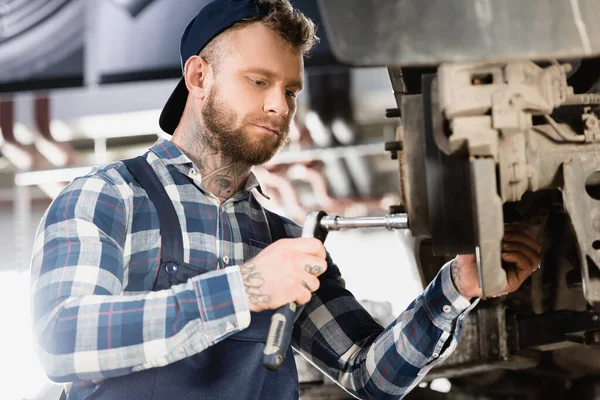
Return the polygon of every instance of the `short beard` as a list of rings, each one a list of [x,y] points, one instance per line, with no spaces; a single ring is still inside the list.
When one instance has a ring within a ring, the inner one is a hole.
[[[257,141],[250,141],[243,128],[253,124],[264,125],[271,125],[272,121],[266,117],[262,120],[249,121],[245,118],[240,121],[236,112],[227,104],[218,98],[218,93],[214,86],[207,98],[205,107],[201,111],[201,113],[205,128],[201,138],[203,145],[216,153],[220,152],[221,156],[230,157],[233,162],[242,162],[252,166],[263,164],[275,156],[279,150],[287,144],[289,133],[289,128],[282,120],[278,125],[280,130],[274,144],[268,144],[261,140]]]

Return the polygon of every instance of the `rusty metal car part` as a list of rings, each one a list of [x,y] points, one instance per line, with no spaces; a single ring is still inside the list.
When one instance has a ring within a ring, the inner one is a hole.
[[[568,65],[552,64],[544,68],[531,62],[509,63],[469,63],[440,65],[437,76],[423,78],[423,95],[407,95],[397,91],[396,98],[403,118],[401,162],[404,204],[415,236],[431,236],[434,254],[451,255],[470,250],[478,255],[481,285],[485,296],[501,289],[506,282],[500,256],[504,202],[519,202],[525,193],[548,189],[557,189],[563,192],[563,203],[579,246],[584,297],[597,307],[600,302],[600,213],[598,188],[600,183],[600,125],[595,104],[600,103],[598,94],[575,94],[567,83]],[[552,112],[568,108],[571,114],[579,115],[579,124],[567,124],[553,118]],[[400,88],[390,68],[394,88]]]
[[[543,69],[529,61],[505,64],[476,64],[442,65],[438,72],[440,109],[451,127],[450,135],[438,129],[435,133],[438,145],[446,154],[458,154],[465,151],[470,158],[483,157],[493,162],[493,166],[474,188],[480,188],[482,184],[499,180],[499,191],[489,190],[480,203],[486,205],[486,209],[479,210],[474,206],[477,221],[486,221],[501,213],[501,205],[496,198],[498,194],[503,202],[520,200],[525,191],[558,188],[562,190],[565,208],[569,215],[579,245],[584,295],[592,303],[600,303],[600,235],[588,213],[594,214],[599,207],[596,199],[586,192],[586,181],[600,170],[600,146],[597,117],[589,107],[584,107],[581,113],[584,124],[583,132],[575,132],[570,125],[556,123],[549,114],[556,108],[566,105],[599,103],[600,99],[597,94],[574,94],[566,79],[571,66],[555,64]],[[494,257],[498,262],[481,266],[485,292],[486,273],[492,278],[502,275],[499,257]],[[498,248],[502,233],[490,233],[497,224],[490,224],[478,233],[485,233]],[[533,115],[543,115],[548,125],[533,126]],[[490,269],[498,270],[495,274]]]
[[[522,316],[516,314],[502,304],[493,304],[479,307],[472,317],[465,320],[462,333],[462,338],[453,354],[428,373],[426,380],[431,380],[440,377],[453,377],[467,375],[500,369],[515,370],[535,367],[540,359],[539,351],[546,351],[586,344],[597,346],[597,338],[600,327],[600,314],[592,311],[557,311],[539,315]]]

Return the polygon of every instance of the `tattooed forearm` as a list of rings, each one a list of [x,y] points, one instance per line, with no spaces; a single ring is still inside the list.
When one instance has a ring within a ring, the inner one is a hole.
[[[461,274],[460,268],[458,264],[458,260],[454,259],[451,264],[451,274],[452,280],[458,292],[462,294],[463,290],[460,273]]]
[[[263,293],[264,279],[259,271],[256,270],[256,266],[251,263],[240,265],[240,268],[246,292],[250,303],[258,305],[268,304],[271,300],[270,296]]]
[[[306,272],[307,272],[314,275],[317,274],[319,274],[322,270],[323,269],[319,266],[315,266],[309,265],[307,264],[305,267]]]

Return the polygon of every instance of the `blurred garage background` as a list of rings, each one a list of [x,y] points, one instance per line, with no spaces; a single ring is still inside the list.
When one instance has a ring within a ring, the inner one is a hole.
[[[49,203],[69,181],[98,165],[141,154],[159,137],[165,137],[158,125],[159,112],[180,76],[178,49],[180,35],[189,20],[208,0],[0,0],[0,270],[0,399],[57,399],[61,390],[46,379],[35,358],[30,330],[28,296],[29,264],[36,227]],[[329,213],[349,216],[385,214],[391,205],[399,203],[398,165],[384,150],[385,141],[394,140],[398,119],[385,117],[385,109],[396,107],[386,69],[350,68],[337,62],[331,53],[314,0],[298,0],[294,3],[317,22],[322,42],[307,61],[307,88],[302,95],[290,145],[268,164],[255,171],[271,199],[265,206],[300,222],[308,211],[321,208]],[[405,233],[355,231],[330,234],[326,245],[341,268],[349,288],[382,323],[389,322],[423,289]],[[308,368],[301,373],[303,399],[346,398],[335,389],[323,384],[322,376]],[[448,391],[447,384],[437,382],[440,391]]]

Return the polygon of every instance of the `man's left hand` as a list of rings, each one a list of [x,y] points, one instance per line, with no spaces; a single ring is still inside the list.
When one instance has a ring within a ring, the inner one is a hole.
[[[536,240],[531,232],[523,224],[513,223],[504,225],[505,233],[502,245],[502,261],[513,263],[514,268],[505,268],[507,280],[507,285],[498,292],[488,293],[488,296],[493,297],[513,292],[518,289],[525,280],[536,270],[540,267],[541,257],[541,246]],[[475,255],[459,255],[452,261],[451,272],[453,282],[460,294],[467,298],[481,297],[482,293],[478,280],[477,265]]]

